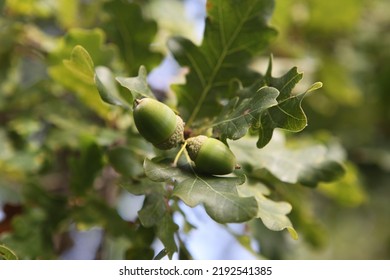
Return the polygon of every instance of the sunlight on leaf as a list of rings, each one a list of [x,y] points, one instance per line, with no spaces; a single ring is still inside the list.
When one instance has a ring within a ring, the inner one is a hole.
[[[312,85],[311,84],[310,88],[305,92],[308,93],[312,91],[314,91],[318,89],[322,88],[323,84],[322,82],[317,82]]]
[[[282,76],[277,78],[273,77],[272,76],[272,70],[273,62],[272,57],[271,55],[269,62],[268,68],[266,72],[265,80],[267,85],[273,87],[277,88],[280,92],[280,94],[278,97],[278,101],[279,103],[291,97],[292,95],[292,91],[298,83],[302,80],[303,76],[303,73],[299,73],[296,67],[291,68],[289,71]]]

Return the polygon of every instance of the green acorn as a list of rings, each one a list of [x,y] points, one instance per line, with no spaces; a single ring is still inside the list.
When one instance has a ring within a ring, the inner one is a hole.
[[[133,115],[135,124],[139,132],[146,140],[150,142],[156,147],[163,150],[167,150],[175,147],[184,141],[183,133],[184,129],[184,123],[180,116],[176,115],[172,109],[163,103],[151,98],[135,99]]]
[[[196,169],[201,172],[210,174],[219,175],[223,175],[231,173],[235,169],[236,165],[236,159],[234,155],[230,149],[222,142],[214,138],[210,138],[206,136],[200,135],[201,136],[192,137],[186,140],[187,143],[186,148],[190,158],[194,161]]]

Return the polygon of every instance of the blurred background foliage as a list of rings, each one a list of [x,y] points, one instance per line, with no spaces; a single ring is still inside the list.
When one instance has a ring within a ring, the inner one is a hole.
[[[390,82],[390,35],[387,31],[390,26],[389,14],[390,2],[381,0],[373,1],[357,0],[337,1],[299,0],[297,1],[276,1],[276,10],[271,21],[280,32],[276,42],[271,46],[271,53],[285,61],[300,59],[302,63],[296,62],[304,68],[304,73],[325,84],[320,93],[314,93],[306,99],[306,110],[309,120],[309,124],[302,134],[312,134],[320,138],[324,137],[335,136],[344,148],[353,165],[348,167],[349,171],[341,183],[323,185],[318,190],[330,196],[337,194],[338,198],[332,202],[323,198],[316,202],[316,215],[328,235],[323,242],[321,250],[313,250],[305,246],[288,244],[293,248],[287,255],[291,258],[336,258],[389,259],[390,237],[389,217],[390,209],[389,199],[390,195]],[[347,182],[364,188],[365,195],[352,191]]]
[[[134,217],[124,219],[119,206],[124,190],[117,186],[118,172],[132,177],[142,173],[142,158],[153,151],[134,132],[131,117],[101,102],[94,84],[85,82],[63,64],[76,44],[82,44],[91,55],[95,64],[109,67],[116,75],[136,76],[141,63],[150,71],[159,65],[167,54],[166,41],[169,36],[182,35],[197,43],[201,41],[202,27],[194,18],[202,17],[188,11],[192,1],[168,0],[109,1],[65,0],[0,0],[0,210],[0,243],[6,244],[22,259],[47,259],[68,258],[67,252],[76,242],[73,235],[88,229],[100,236],[97,251],[83,258],[151,258],[154,254],[151,248],[156,232],[137,223]],[[390,187],[390,35],[389,0],[284,0],[277,1],[271,23],[280,32],[268,51],[274,55],[274,71],[281,73],[296,65],[305,74],[305,82],[322,81],[325,87],[305,98],[304,105],[310,123],[303,132],[291,137],[290,145],[303,145],[311,139],[329,144],[334,142],[335,152],[340,145],[348,158],[347,173],[340,181],[320,185],[316,191],[306,188],[293,188],[281,183],[274,187],[292,204],[294,210],[289,216],[300,235],[298,242],[286,237],[286,232],[270,232],[257,220],[249,224],[252,237],[260,243],[260,256],[275,259],[390,259],[390,253]],[[254,61],[253,67],[264,72],[267,56]],[[170,95],[164,86],[154,85],[155,92]],[[242,244],[246,244],[245,236],[236,236]],[[129,148],[124,149],[121,143],[127,143]]]

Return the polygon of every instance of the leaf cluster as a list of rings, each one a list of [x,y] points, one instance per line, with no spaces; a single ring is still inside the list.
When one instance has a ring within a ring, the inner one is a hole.
[[[184,119],[189,136],[206,133],[227,143],[229,139],[235,142],[228,142],[243,169],[230,176],[224,177],[202,175],[195,172],[188,157],[182,160],[182,165],[176,165],[182,151],[176,151],[177,155],[163,154],[154,159],[146,159],[143,166],[146,176],[152,181],[164,183],[174,188],[164,197],[180,199],[191,208],[202,204],[211,218],[220,223],[235,223],[260,218],[269,229],[276,230],[288,229],[293,238],[297,238],[297,234],[287,216],[291,210],[291,205],[286,202],[276,202],[266,197],[272,193],[264,184],[268,179],[256,175],[256,170],[267,170],[278,181],[315,187],[320,182],[327,182],[339,178],[345,172],[338,158],[327,157],[326,146],[316,145],[298,149],[289,149],[284,142],[272,141],[275,128],[298,133],[306,127],[307,119],[301,105],[302,101],[306,94],[321,87],[321,82],[315,83],[303,93],[294,93],[293,90],[303,76],[295,67],[280,77],[272,77],[272,56],[265,74],[258,73],[250,69],[251,58],[263,52],[276,33],[274,29],[268,26],[267,19],[272,9],[272,1],[243,1],[238,9],[230,1],[209,1],[207,7],[206,27],[202,43],[198,46],[184,37],[175,37],[169,40],[168,47],[180,65],[189,69],[185,84],[171,86],[178,100],[175,108]],[[96,71],[96,81],[102,100],[131,110],[131,101],[137,98],[154,97],[147,84],[145,68],[141,66],[137,77],[115,77],[116,81],[129,90],[130,97],[119,98],[115,91],[110,90],[113,78],[107,83],[102,83],[101,71]],[[154,216],[157,210],[147,203],[140,214]],[[150,196],[150,188],[141,193]],[[159,214],[169,211],[161,208]],[[156,205],[164,205],[161,201]]]
[[[71,246],[67,240],[69,229],[87,230],[96,227],[103,228],[107,237],[124,241],[121,258],[160,258],[186,251],[181,229],[174,218],[175,213],[185,217],[180,201],[191,207],[201,205],[212,219],[221,224],[238,223],[260,221],[271,231],[287,230],[294,239],[298,238],[297,230],[288,216],[293,209],[294,198],[280,191],[280,185],[298,189],[336,180],[343,175],[342,157],[332,154],[330,146],[312,141],[292,148],[284,133],[302,131],[308,124],[301,102],[308,93],[321,87],[322,83],[315,83],[303,93],[293,92],[303,76],[295,67],[279,77],[272,76],[273,60],[271,55],[264,74],[250,68],[254,58],[264,55],[277,33],[268,23],[274,7],[273,0],[211,0],[207,1],[204,37],[199,46],[185,37],[173,36],[167,41],[167,48],[181,67],[188,69],[184,83],[171,85],[173,99],[168,93],[158,94],[148,84],[148,73],[162,60],[162,54],[152,50],[151,45],[159,29],[155,21],[145,17],[142,4],[114,1],[98,1],[87,8],[80,4],[79,12],[99,10],[95,17],[87,17],[78,23],[75,16],[61,14],[61,6],[45,15],[60,18],[57,28],[63,30],[63,35],[51,36],[33,24],[11,24],[0,30],[6,43],[0,47],[1,68],[0,85],[6,94],[0,97],[0,170],[4,173],[0,189],[14,189],[21,212],[3,222],[5,230],[0,232],[0,239],[24,258],[54,258]],[[203,134],[220,139],[234,152],[240,167],[228,176],[197,174],[183,146],[169,151],[156,150],[137,133],[132,117],[133,100],[144,97],[156,98],[170,105],[185,121],[187,137]],[[124,192],[143,197],[143,204],[134,221],[124,221],[114,208],[118,195]],[[42,16],[38,5],[26,16],[19,6],[8,5],[11,12],[21,17]],[[163,243],[164,249],[157,254],[151,249],[155,237]],[[15,54],[20,43],[26,52],[33,46],[33,51],[23,56]],[[2,257],[13,258],[12,251],[0,246]],[[305,218],[298,213],[294,219],[299,222]]]

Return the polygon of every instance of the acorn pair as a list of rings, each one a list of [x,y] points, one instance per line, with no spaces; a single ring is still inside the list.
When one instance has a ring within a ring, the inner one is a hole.
[[[201,135],[184,140],[184,123],[180,116],[176,115],[172,109],[163,103],[151,98],[135,99],[133,115],[135,124],[139,132],[146,140],[150,142],[158,149],[167,150],[175,147],[186,142],[186,149],[190,157],[194,162],[197,170],[204,173],[219,175],[229,174],[235,169],[236,163],[236,158],[229,148],[222,142],[216,139]]]

